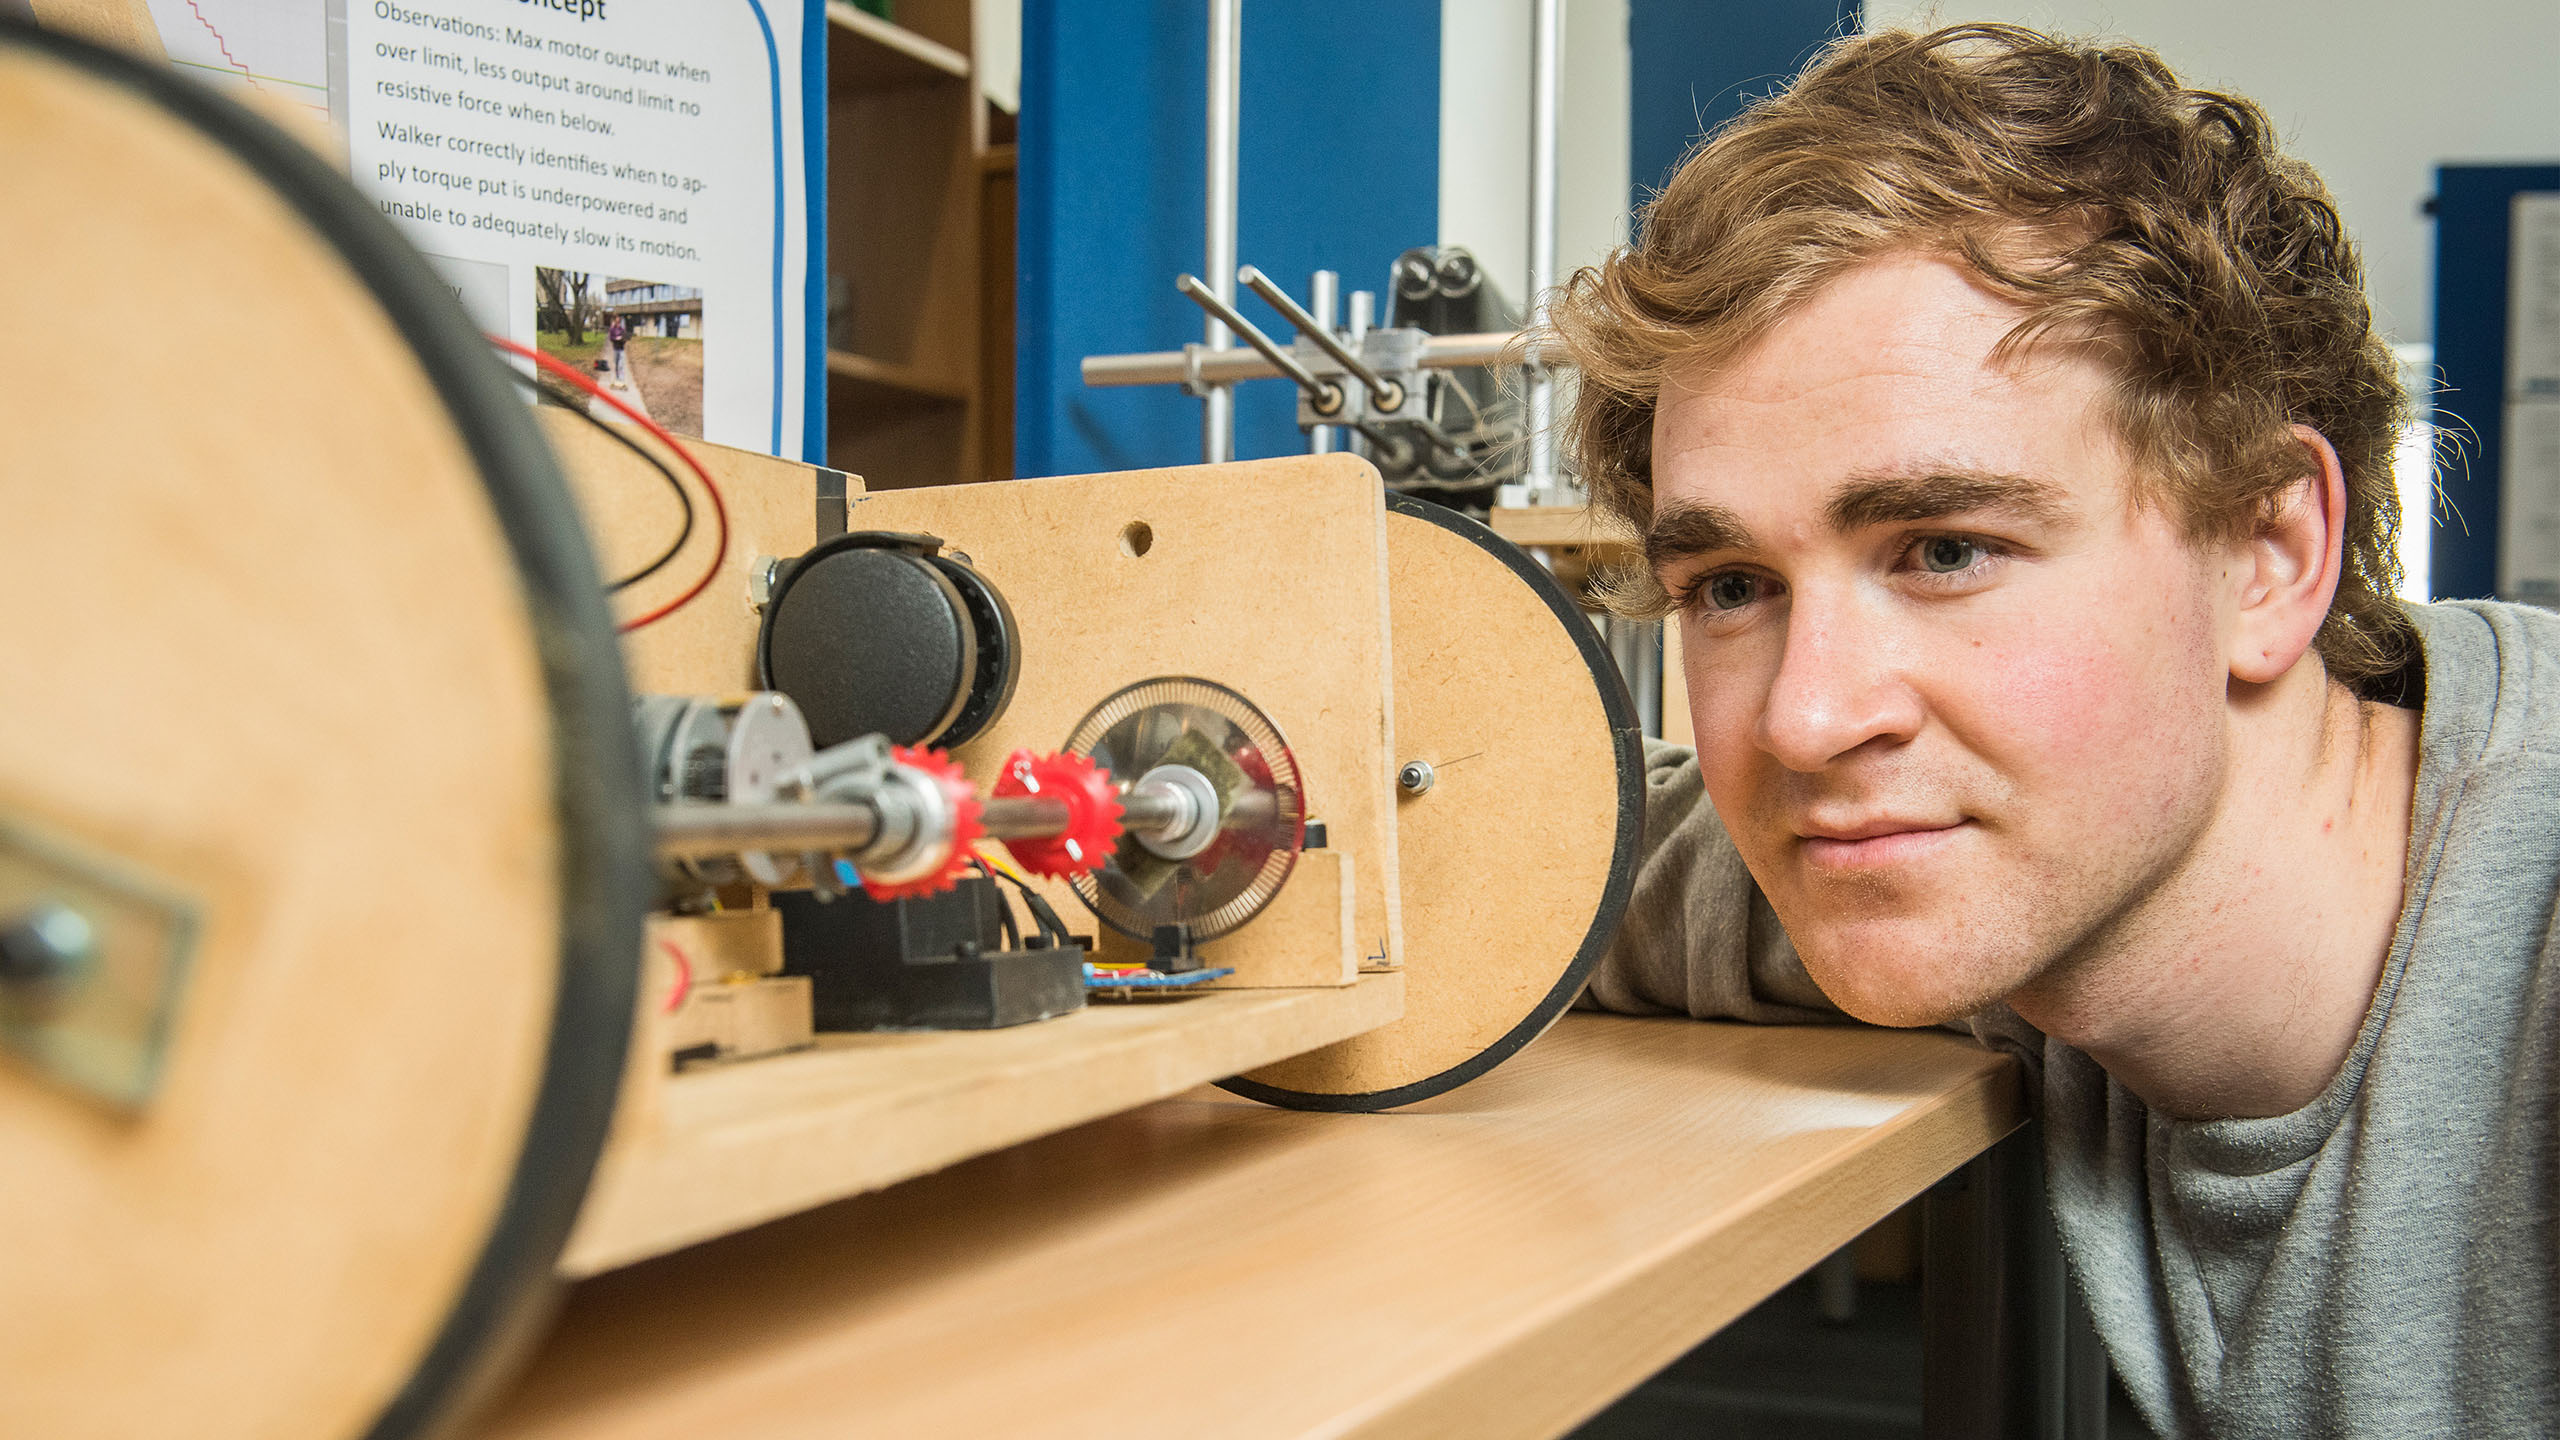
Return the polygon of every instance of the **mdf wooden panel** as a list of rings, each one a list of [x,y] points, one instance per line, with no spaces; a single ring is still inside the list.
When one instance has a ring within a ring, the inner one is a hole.
[[[1007,596],[1022,628],[1023,668],[1014,703],[1000,722],[957,753],[973,776],[991,779],[1012,749],[1056,750],[1092,706],[1129,683],[1158,676],[1191,675],[1235,688],[1269,714],[1294,750],[1310,806],[1352,872],[1359,956],[1399,957],[1403,944],[1395,833],[1383,499],[1376,473],[1364,460],[1332,455],[868,494],[852,515],[854,528],[931,532],[971,559]],[[1238,984],[1343,985],[1352,980],[1333,930],[1255,922],[1203,948],[1214,964],[1236,967]],[[1066,900],[1079,925],[1095,923],[1078,901]]]
[[[755,687],[755,638],[761,618],[750,599],[750,572],[759,559],[795,557],[815,543],[817,470],[809,465],[688,438],[682,443],[719,485],[729,518],[729,543],[712,583],[684,608],[622,639],[633,693],[729,695]],[[547,404],[536,411],[570,481],[596,549],[599,568],[606,577],[632,573],[662,551],[680,523],[680,513],[662,478],[591,424]],[[711,562],[718,542],[710,506],[692,472],[635,427],[624,427],[633,442],[656,451],[694,496],[697,523],[684,548],[663,570],[614,597],[617,617],[627,622],[684,593]],[[855,476],[846,482],[850,498],[862,492]]]
[[[888,1184],[1137,1105],[1392,1021],[1402,1008],[1402,977],[1382,974],[1339,989],[1239,991],[1200,995],[1169,1004],[1091,1007],[1051,1021],[1001,1030],[820,1035],[815,1049],[687,1072],[626,1090],[626,1105],[561,1268],[573,1276],[613,1268]]]

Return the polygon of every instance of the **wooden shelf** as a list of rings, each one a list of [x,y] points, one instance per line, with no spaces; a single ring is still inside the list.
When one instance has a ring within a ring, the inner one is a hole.
[[[1546,507],[1496,507],[1490,511],[1490,526],[1497,534],[1521,546],[1586,548],[1640,559],[1641,543],[1613,521],[1585,507],[1550,506]]]
[[[1095,1006],[1056,1020],[998,1031],[824,1035],[818,1049],[689,1072],[631,1090],[560,1268],[572,1276],[614,1268],[888,1184],[1362,1034],[1402,1015],[1403,976],[1382,972],[1340,988],[1217,991],[1159,1004]]]
[[[992,144],[979,155],[978,162],[981,173],[985,175],[1013,175],[1018,169],[1018,143]]]
[[[958,403],[970,399],[968,384],[931,375],[918,368],[832,348],[827,353],[827,369],[834,380],[851,383],[831,386],[831,398],[858,397],[875,402],[884,397],[863,394],[866,389],[893,392],[890,399],[902,396],[920,401]]]
[[[835,46],[830,55],[830,85],[836,88],[869,89],[967,79],[971,72],[971,59],[963,52],[856,8],[849,0],[829,0],[825,11],[831,27],[854,42]]]
[[[1539,1437],[1559,1435],[2018,1126],[2025,1110],[2014,1062],[1951,1034],[1845,1027],[1761,1027],[1574,1015],[1493,1074],[1425,1104],[1381,1116],[1289,1113],[1197,1091],[811,1214],[581,1284],[526,1373],[478,1432],[487,1440],[775,1440],[786,1436],[1229,1437]]]

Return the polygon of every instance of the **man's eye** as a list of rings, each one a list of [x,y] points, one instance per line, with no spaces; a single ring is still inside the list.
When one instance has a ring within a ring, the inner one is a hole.
[[[1751,575],[1738,572],[1726,571],[1710,577],[1701,588],[1708,605],[1715,610],[1731,610],[1741,608],[1757,598],[1758,586]]]
[[[1916,556],[1922,569],[1934,573],[1956,573],[1972,568],[1983,556],[1983,547],[1975,542],[1957,537],[1932,537],[1921,541],[1917,547]]]

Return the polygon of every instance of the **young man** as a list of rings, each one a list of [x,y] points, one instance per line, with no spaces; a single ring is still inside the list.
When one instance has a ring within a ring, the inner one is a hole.
[[[2523,1435],[2560,1425],[2560,1003],[2560,616],[2494,604],[2398,606],[2391,454],[2402,405],[2390,356],[2372,332],[2357,259],[2315,175],[2278,152],[2265,116],[2246,101],[2184,89],[2156,56],[1997,27],[1853,39],[1694,154],[1644,216],[1639,245],[1573,281],[1555,323],[1581,374],[1573,443],[1595,497],[1645,535],[1650,570],[1621,597],[1679,624],[1698,749],[1653,755],[1647,854],[1623,936],[1589,993],[1604,1008],[1776,1020],[1833,1012],[1900,1027],[1958,1022],[2023,1058],[2044,1131],[2057,1227],[2115,1367],[2154,1426],[2171,1435]]]

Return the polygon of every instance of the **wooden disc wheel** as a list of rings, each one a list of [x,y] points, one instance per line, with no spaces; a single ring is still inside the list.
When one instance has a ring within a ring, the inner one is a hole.
[[[1381,1110],[1429,1098],[1485,1073],[1534,1039],[1572,1004],[1616,929],[1632,886],[1644,814],[1642,736],[1622,681],[1590,624],[1555,580],[1517,547],[1455,511],[1391,492],[1386,519],[1392,635],[1394,743],[1401,763],[1423,762],[1430,780],[1400,794],[1396,828],[1404,938],[1405,1014],[1390,1025],[1226,1083],[1235,1092],[1276,1105],[1319,1110]]]
[[[343,179],[285,135],[172,73],[0,19],[0,268],[12,297],[0,352],[7,557],[0,574],[0,1196],[0,1436],[407,1437],[449,1419],[535,1321],[603,1137],[630,1028],[649,871],[625,688],[594,566],[560,477],[521,400],[440,281]]]

